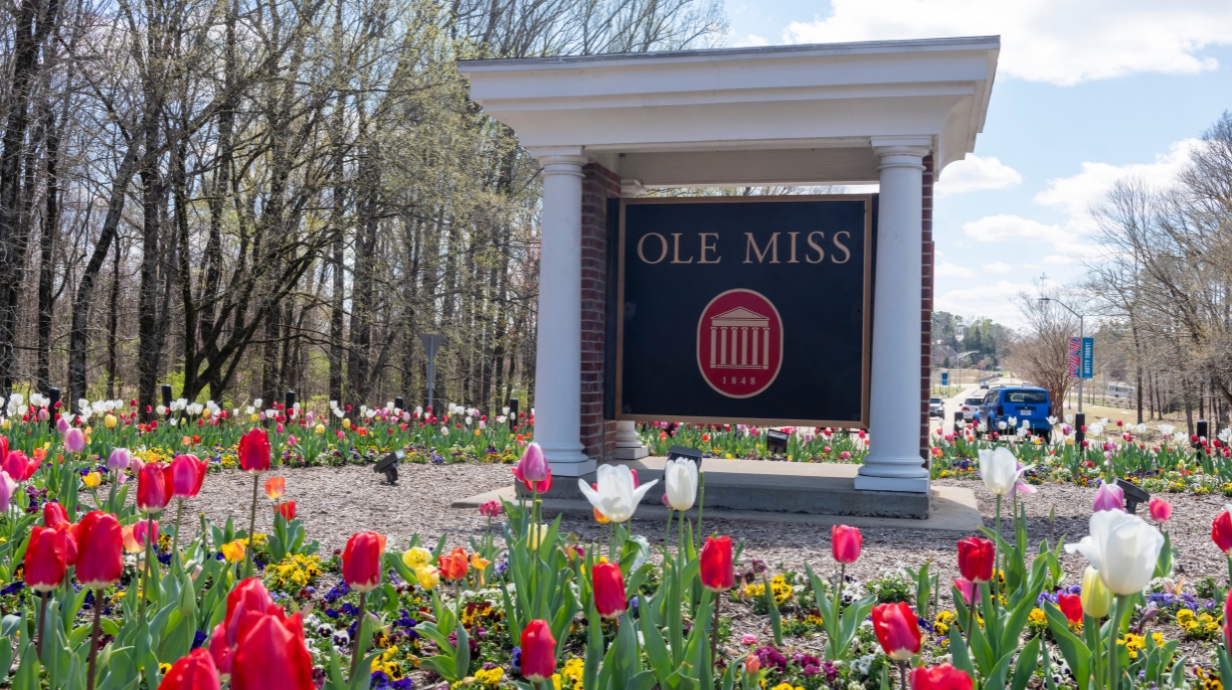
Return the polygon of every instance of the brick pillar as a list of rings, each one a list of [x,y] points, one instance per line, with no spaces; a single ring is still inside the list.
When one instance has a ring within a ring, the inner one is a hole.
[[[583,167],[582,218],[582,323],[580,440],[583,445],[583,453],[599,462],[613,460],[615,448],[615,422],[603,419],[605,322],[607,281],[606,268],[607,227],[606,206],[607,199],[621,197],[620,180],[616,174],[597,164],[591,163]]]
[[[920,440],[921,454],[925,459],[925,465],[929,467],[931,460],[929,449],[930,442],[929,431],[930,422],[928,402],[931,388],[931,320],[933,309],[933,292],[934,244],[932,234],[933,194],[934,168],[933,155],[924,157],[924,168],[922,182],[922,252],[921,359],[921,423]]]

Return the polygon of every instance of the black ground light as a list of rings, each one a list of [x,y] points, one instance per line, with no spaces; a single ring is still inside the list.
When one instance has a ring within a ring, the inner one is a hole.
[[[48,424],[50,428],[55,428],[57,415],[57,405],[61,399],[60,388],[51,387],[48,391]]]
[[[775,429],[767,429],[766,434],[767,452],[773,454],[786,454],[789,435],[786,431]]]
[[[400,450],[392,452],[387,455],[374,466],[374,471],[379,474],[385,474],[387,485],[396,485],[398,477],[398,466],[401,460],[405,458],[405,452]]]
[[[291,409],[293,409],[296,401],[296,392],[293,390],[287,390],[285,394],[285,408],[284,412],[289,416]]]
[[[161,389],[162,403],[165,409],[165,415],[169,418],[171,414],[172,388],[170,384],[162,384]]]
[[[394,400],[395,409],[402,411],[406,411],[405,410],[404,398],[400,396],[396,396]]]
[[[508,406],[510,410],[508,417],[509,428],[512,432],[516,427],[519,420],[519,403],[518,399],[514,398],[509,400],[509,404]]]
[[[1137,485],[1123,479],[1117,479],[1115,484],[1123,490],[1127,510],[1131,514],[1135,514],[1137,506],[1141,503],[1148,503],[1151,498],[1149,494]]]

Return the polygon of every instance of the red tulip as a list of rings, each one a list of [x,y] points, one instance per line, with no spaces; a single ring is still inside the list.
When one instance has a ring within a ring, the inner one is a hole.
[[[248,614],[244,619],[238,644],[231,662],[231,690],[267,690],[271,688],[290,690],[315,690],[312,659],[307,649],[300,612],[288,617],[280,607],[271,614]]]
[[[95,510],[85,514],[76,528],[78,549],[75,576],[83,588],[100,589],[116,584],[122,576],[124,551],[121,526],[115,516]]]
[[[712,591],[725,591],[731,589],[734,585],[734,573],[731,538],[727,536],[722,536],[717,538],[707,537],[700,554],[700,572],[703,586]]]
[[[265,492],[268,498],[273,501],[277,501],[285,494],[285,478],[281,477],[272,477],[265,482],[264,486]]]
[[[0,435],[0,470],[4,462],[7,458],[9,451],[9,441],[6,436]]]
[[[24,568],[24,579],[27,586],[39,592],[48,592],[57,588],[63,583],[67,568],[70,564],[70,551],[71,537],[66,529],[48,528],[36,525],[32,527],[25,555]]]
[[[1168,502],[1159,498],[1152,498],[1149,502],[1148,506],[1150,515],[1152,519],[1158,522],[1164,522],[1169,520],[1172,512],[1172,505]]]
[[[965,672],[947,663],[932,667],[920,667],[913,669],[910,675],[911,690],[972,690],[973,686],[972,678]]]
[[[447,580],[455,581],[463,579],[466,575],[469,569],[469,561],[464,550],[459,546],[451,552],[438,557],[441,576]]]
[[[234,649],[226,643],[226,624],[221,622],[215,626],[209,642],[208,650],[224,680],[230,676],[234,654]]]
[[[965,579],[975,583],[987,582],[992,579],[995,556],[995,547],[992,541],[976,537],[969,537],[957,542],[959,567],[960,572]]]
[[[174,663],[159,685],[157,690],[218,690],[220,686],[219,674],[214,661],[207,649],[196,649]]]
[[[275,512],[282,516],[286,521],[294,520],[296,515],[296,501],[286,501],[276,504],[274,507]]]
[[[1225,644],[1227,648],[1232,648],[1232,590],[1230,590],[1225,600],[1224,609],[1224,625],[1223,629],[1225,640]]]
[[[262,429],[254,428],[242,436],[239,442],[238,453],[240,465],[243,470],[250,473],[257,473],[269,470],[271,466],[271,449],[267,433]]]
[[[172,498],[191,498],[197,496],[202,486],[207,470],[207,464],[191,454],[183,454],[175,457],[169,467],[172,486]]]
[[[1083,619],[1083,610],[1080,595],[1063,593],[1058,596],[1058,606],[1067,619],[1072,623],[1080,623]]]
[[[155,462],[143,465],[138,473],[137,508],[143,512],[151,514],[162,512],[171,500],[174,485],[170,466]]]
[[[241,580],[227,596],[226,612],[223,622],[226,645],[234,649],[238,643],[242,621],[247,615],[253,613],[264,614],[281,609],[275,602],[260,578],[253,577]]]
[[[601,616],[607,618],[618,618],[627,610],[628,606],[621,569],[618,565],[611,563],[598,563],[593,566],[592,578],[593,592],[596,608]]]
[[[351,589],[363,593],[374,590],[380,583],[382,571],[382,558],[385,547],[385,536],[373,532],[361,532],[353,535],[348,541],[342,555],[342,572],[344,580]]]
[[[65,509],[60,503],[50,501],[44,504],[43,515],[43,522],[45,527],[53,528],[61,524],[71,524]]]
[[[858,528],[842,525],[833,525],[832,530],[832,554],[835,561],[845,564],[853,563],[859,558],[862,547],[862,536]]]
[[[1226,508],[1218,514],[1212,524],[1212,529],[1211,538],[1220,550],[1227,554],[1232,550],[1232,516]]]
[[[904,602],[889,604],[882,604],[872,608],[872,616],[875,634],[884,652],[894,661],[906,661],[921,649],[921,633],[917,617],[909,605]]]
[[[523,677],[536,683],[542,682],[551,678],[555,672],[556,664],[556,641],[553,637],[548,623],[543,620],[531,620],[521,633],[521,647],[522,651],[521,668]]]
[[[18,482],[28,481],[41,463],[41,458],[30,459],[20,450],[7,451],[7,456],[0,464],[0,469],[8,473],[11,479]]]

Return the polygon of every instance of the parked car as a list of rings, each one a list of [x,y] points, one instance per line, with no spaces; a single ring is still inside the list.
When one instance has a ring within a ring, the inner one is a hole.
[[[981,390],[988,390],[990,387],[989,383],[986,381],[982,381],[979,386]]]
[[[1052,426],[1048,419],[1052,407],[1048,392],[1044,388],[1030,387],[997,387],[990,390],[983,400],[982,406],[979,412],[981,420],[987,420],[989,431],[1001,431],[1010,433],[1025,423],[1034,434],[1045,435],[1051,432]],[[999,427],[1003,421],[1007,427],[1003,430]]]
[[[929,417],[937,417],[944,418],[945,414],[943,398],[938,397],[931,397],[929,401]]]
[[[962,402],[960,410],[964,421],[970,422],[979,418],[979,412],[983,402],[983,397],[968,397]]]

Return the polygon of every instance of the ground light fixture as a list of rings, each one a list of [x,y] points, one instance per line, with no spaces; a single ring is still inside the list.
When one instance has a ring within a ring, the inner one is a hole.
[[[1127,512],[1135,515],[1137,506],[1141,503],[1148,503],[1150,500],[1150,494],[1134,483],[1121,479],[1117,479],[1115,484],[1123,490]]]
[[[374,471],[378,474],[384,474],[386,479],[386,484],[392,486],[397,484],[398,474],[398,467],[400,463],[405,457],[405,451],[399,450],[388,454],[374,465]]]
[[[787,431],[776,429],[768,429],[766,433],[767,453],[785,455],[786,454],[789,435]]]

